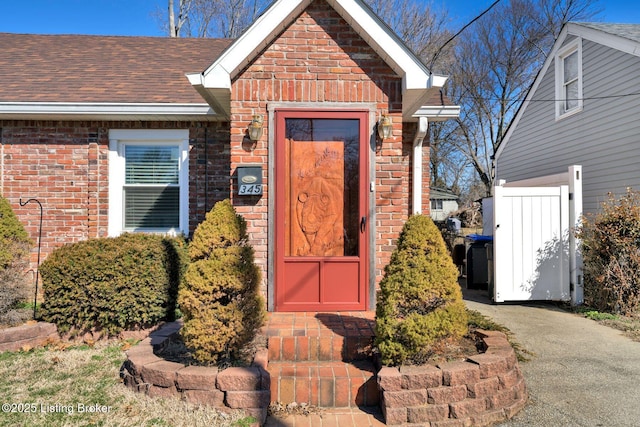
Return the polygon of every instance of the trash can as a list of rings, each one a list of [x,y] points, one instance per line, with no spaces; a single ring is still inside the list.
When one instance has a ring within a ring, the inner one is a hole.
[[[448,231],[456,234],[460,234],[461,228],[461,222],[458,218],[452,217],[450,217],[446,219],[446,224]]]
[[[487,260],[488,262],[488,290],[487,294],[493,301],[494,297],[495,281],[494,279],[495,275],[494,271],[493,254],[493,242],[485,244]]]
[[[488,236],[472,234],[465,237],[466,249],[467,289],[488,289],[489,277],[489,261],[487,255],[487,249],[486,245],[493,242],[493,236]]]

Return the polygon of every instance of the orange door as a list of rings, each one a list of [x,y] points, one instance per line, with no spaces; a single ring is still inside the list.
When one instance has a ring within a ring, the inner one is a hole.
[[[368,225],[367,221],[368,175],[368,112],[330,112],[285,110],[276,112],[276,311],[328,311],[367,310],[367,283]]]

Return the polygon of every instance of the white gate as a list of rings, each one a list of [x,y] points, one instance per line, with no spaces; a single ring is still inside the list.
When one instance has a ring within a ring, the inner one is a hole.
[[[494,240],[493,245],[493,297],[495,302],[537,300],[571,301],[575,304],[582,303],[582,292],[575,284],[581,284],[580,266],[576,251],[577,245],[574,235],[574,228],[581,214],[581,166],[571,166],[569,173],[500,185],[494,188],[493,209]],[[560,181],[566,185],[557,185]]]

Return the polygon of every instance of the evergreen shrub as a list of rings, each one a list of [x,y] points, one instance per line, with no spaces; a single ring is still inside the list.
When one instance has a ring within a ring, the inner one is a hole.
[[[26,301],[29,296],[30,287],[26,273],[29,265],[29,252],[34,244],[13,211],[7,199],[0,195],[0,322],[8,311],[16,307],[18,303]]]
[[[609,194],[608,200],[603,203],[598,213],[583,217],[582,223],[576,235],[580,239],[584,268],[584,292],[585,304],[599,311],[627,315],[637,313],[640,309],[640,192],[628,188],[626,193],[617,200],[613,194]]]
[[[393,366],[404,364],[419,364],[424,362],[444,340],[459,340],[468,332],[467,315],[460,288],[457,281],[458,271],[448,252],[440,232],[429,216],[415,215],[410,217],[404,226],[381,282],[376,311],[376,344],[380,352],[382,363]]]
[[[239,356],[243,348],[252,340],[263,323],[265,315],[263,301],[258,291],[261,276],[259,268],[254,262],[254,250],[247,242],[246,223],[236,212],[229,200],[224,200],[216,204],[197,228],[189,245],[190,263],[178,295],[178,303],[184,319],[181,335],[185,344],[192,352],[194,359],[203,364],[227,364]]]
[[[176,306],[177,291],[188,260],[186,243],[183,237],[174,238],[140,233],[126,233],[114,238],[98,238],[62,246],[49,255],[39,268],[43,283],[44,301],[41,311],[42,319],[56,324],[61,332],[101,331],[109,335],[115,335],[122,331],[149,327],[165,320],[173,320]]]

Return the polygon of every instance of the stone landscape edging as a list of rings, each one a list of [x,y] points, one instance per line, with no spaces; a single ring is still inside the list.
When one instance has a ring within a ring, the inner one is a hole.
[[[8,328],[0,330],[0,352],[9,351],[16,351],[38,347],[60,340],[56,325],[48,322],[36,322]]]
[[[517,361],[516,353],[502,332],[480,330],[476,332],[485,345],[485,353],[467,357],[465,361],[443,363],[436,366],[428,365],[419,366],[383,367],[378,373],[378,385],[381,395],[381,408],[387,425],[420,426],[468,426],[481,427],[510,419],[525,406],[528,398],[525,381]]]
[[[268,354],[266,350],[258,351],[251,366],[247,367],[233,367],[221,370],[216,367],[190,366],[175,362],[168,361],[158,356],[153,352],[179,331],[181,324],[176,322],[166,324],[126,352],[127,359],[121,371],[121,376],[126,386],[135,391],[144,393],[152,397],[178,398],[194,404],[206,405],[221,409],[240,409],[257,419],[260,424],[264,424],[270,400],[270,376],[266,369],[268,361]]]

